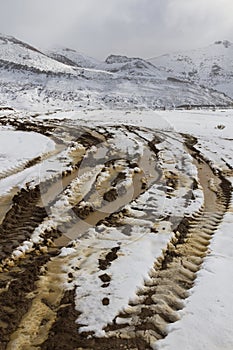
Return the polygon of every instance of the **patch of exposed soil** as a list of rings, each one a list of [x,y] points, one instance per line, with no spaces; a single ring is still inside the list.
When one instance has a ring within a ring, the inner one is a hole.
[[[45,265],[47,261],[52,257],[48,254],[41,256],[34,254],[19,263],[19,264],[8,272],[4,272],[0,274],[0,340],[0,349],[2,350],[6,349],[8,343],[11,335],[18,327],[22,317],[29,309],[31,305],[32,299],[29,295],[35,290],[36,286],[35,284],[41,272],[41,267]]]

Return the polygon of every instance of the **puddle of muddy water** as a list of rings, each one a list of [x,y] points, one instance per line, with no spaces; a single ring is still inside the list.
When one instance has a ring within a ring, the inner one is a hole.
[[[98,222],[106,218],[113,213],[117,212],[123,207],[129,203],[137,198],[142,192],[142,179],[144,176],[147,180],[148,186],[150,186],[154,183],[160,179],[161,173],[155,168],[156,161],[153,157],[152,153],[149,149],[145,148],[143,155],[139,162],[140,169],[144,170],[140,173],[135,173],[133,177],[132,185],[127,189],[126,193],[118,197],[112,202],[105,204],[99,209],[90,214],[85,220],[82,220],[77,217],[76,223],[69,229],[59,238],[55,241],[55,245],[59,246],[63,246],[68,244],[70,240],[81,238],[84,233],[91,227],[95,227]],[[107,181],[105,184],[107,190],[110,185]],[[90,198],[91,203],[94,198]]]
[[[83,220],[77,217],[76,223],[69,229],[59,238],[55,241],[55,245],[60,246],[68,244],[70,240],[73,240],[79,238],[91,227],[95,227],[97,223],[101,220],[103,220],[111,214],[116,212],[120,210],[123,206],[127,204],[140,195],[141,191],[141,184],[142,174],[135,174],[134,176],[132,185],[128,189],[125,194],[119,197],[115,200],[105,205],[99,209],[90,214],[85,220]]]
[[[45,207],[47,207],[58,195],[62,193],[65,188],[76,178],[80,175],[80,173],[79,169],[75,169],[77,170],[73,170],[70,174],[63,177],[61,173],[60,175],[56,181],[50,185],[49,186],[45,193],[44,193],[43,189],[42,192],[41,198],[38,204],[38,206]],[[84,151],[77,151],[72,153],[71,157],[72,155],[73,163],[75,164],[79,162],[82,158],[84,154]]]
[[[216,201],[217,197],[216,193],[212,190],[210,188],[210,182],[213,181],[216,187],[220,185],[220,180],[217,176],[213,174],[213,172],[207,163],[203,163],[199,164],[195,158],[193,158],[194,163],[196,167],[197,167],[199,180],[203,188],[204,194],[205,192],[204,202],[206,211],[213,212],[217,211],[216,210]]]

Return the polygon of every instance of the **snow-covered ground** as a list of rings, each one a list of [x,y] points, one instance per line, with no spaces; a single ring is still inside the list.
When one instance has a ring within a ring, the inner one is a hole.
[[[203,110],[198,109],[192,111],[182,110],[160,111],[130,111],[98,110],[91,111],[87,110],[81,111],[56,112],[51,114],[48,118],[63,119],[70,119],[74,122],[90,125],[112,125],[115,123],[145,127],[170,132],[186,133],[195,136],[198,142],[196,146],[212,163],[212,165],[220,168],[226,171],[230,170],[229,166],[233,168],[233,151],[232,134],[233,128],[232,124],[233,114],[233,110],[229,109]],[[49,116],[41,114],[38,118],[44,120]]]
[[[34,158],[41,156],[55,149],[55,143],[48,138],[42,135],[33,132],[29,133],[28,132],[8,130],[5,128],[0,128],[0,178],[4,177],[11,172],[15,171],[21,167],[23,167],[26,163]]]
[[[54,192],[53,184],[41,197],[42,206],[51,203],[50,210],[27,239],[15,242],[10,256],[3,260],[3,267],[12,267],[16,261],[38,248],[47,252],[46,233],[59,229],[66,238],[60,253],[51,261],[59,266],[63,290],[75,290],[75,307],[80,313],[76,321],[80,327],[79,332],[92,331],[97,336],[107,335],[104,329],[116,317],[119,326],[124,321],[118,314],[123,310],[128,310],[130,300],[137,302],[140,298],[137,293],[145,287],[145,281],[151,282],[150,273],[154,263],[162,259],[162,254],[177,236],[173,230],[183,217],[201,212],[204,206],[204,191],[198,183],[199,175],[191,157],[183,143],[185,134],[192,135],[196,140],[195,147],[203,157],[196,161],[206,160],[214,171],[212,175],[220,173],[233,184],[233,109],[171,110],[179,105],[232,106],[233,87],[232,44],[227,41],[219,41],[207,48],[161,56],[147,61],[142,59],[111,55],[103,63],[70,49],[62,48],[42,52],[31,46],[12,37],[0,35],[0,118],[5,126],[0,127],[0,190],[2,214],[2,219],[11,205],[11,200],[18,189],[26,188],[28,192],[45,181],[58,184],[59,190]],[[203,264],[182,310],[178,312],[180,320],[168,326],[168,336],[154,345],[156,350],[233,350],[233,287],[231,280],[233,273],[233,197],[231,205],[213,237]],[[73,209],[82,210],[89,205],[94,213],[106,209],[103,199],[110,187],[119,194],[122,189],[127,193],[138,187],[140,192],[136,195],[132,192],[126,202],[121,202],[119,213],[97,226],[86,223],[81,230],[79,214],[74,220]],[[34,132],[17,131],[7,124],[16,125],[27,123],[49,123],[51,118],[53,139]],[[95,128],[94,135],[101,135],[100,144],[89,147],[75,141],[80,135],[74,131]],[[106,261],[108,253],[114,258],[102,269],[101,262]],[[70,175],[65,178],[65,190],[61,180],[62,172]],[[112,180],[118,173],[122,178],[114,185]],[[18,113],[12,109],[7,111],[4,106],[19,108]],[[215,185],[212,177],[207,186]],[[158,107],[169,110],[154,111]],[[9,222],[10,231],[14,223]],[[67,240],[72,242],[66,247]],[[106,129],[109,134],[105,139]]]
[[[195,350],[193,349],[229,350],[233,348],[233,333],[232,329],[233,317],[233,286],[231,278],[233,274],[233,238],[232,234],[233,218],[233,201],[222,223],[213,238],[209,248],[209,253],[205,260],[204,264],[198,275],[197,279],[189,297],[186,302],[186,306],[181,313],[182,317],[181,320],[170,326],[168,336],[157,344],[157,349],[176,350]],[[233,163],[233,111],[213,111],[179,112],[167,113],[166,119],[175,127],[177,131],[192,134],[198,138],[198,147],[202,153],[207,157],[216,168],[224,170],[226,174],[229,173],[228,179],[233,183],[232,173]],[[218,125],[223,125],[224,129],[219,128]],[[223,160],[227,160],[228,166]],[[232,168],[230,173],[229,165]]]
[[[4,195],[11,191],[14,188],[25,188],[28,186],[34,186],[56,175],[61,177],[62,171],[69,170],[71,161],[70,152],[72,152],[72,147],[68,147],[66,150],[56,149],[56,143],[49,138],[36,132],[27,132],[11,130],[7,127],[2,127],[0,130],[0,195]]]

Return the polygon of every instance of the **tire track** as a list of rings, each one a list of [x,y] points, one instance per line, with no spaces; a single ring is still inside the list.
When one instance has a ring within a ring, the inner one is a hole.
[[[48,336],[49,331],[56,319],[58,314],[63,307],[62,302],[64,291],[63,285],[66,280],[66,274],[64,274],[63,267],[68,264],[70,257],[56,257],[48,262],[45,267],[45,276],[41,275],[36,285],[36,291],[30,307],[22,319],[16,331],[11,336],[11,338],[7,348],[11,350],[28,348],[33,349],[38,345],[45,341]],[[43,327],[40,326],[43,322]]]
[[[36,287],[36,282],[41,271],[42,266],[51,259],[51,254],[38,255],[35,251],[26,259],[20,261],[17,266],[12,268],[9,272],[3,272],[0,276],[0,310],[0,349],[5,350],[10,339],[10,335],[16,330],[24,314],[27,313],[30,308],[32,300],[32,294]]]
[[[60,311],[64,289],[62,286],[62,277],[59,281],[59,276],[63,276],[63,266],[67,264],[70,257],[66,258],[57,257],[57,258],[50,260],[44,268],[45,270],[45,276],[41,275],[36,285],[36,293],[34,296],[30,307],[24,315],[16,331],[11,335],[11,339],[8,345],[7,349],[24,349],[26,346],[32,349],[45,340],[48,336],[48,332]],[[123,170],[117,168],[115,162],[111,162],[108,164],[104,164],[105,172],[109,168],[113,167],[109,174],[109,179],[104,181],[100,181],[101,186],[100,191],[103,197],[109,185],[117,187],[122,179],[123,183],[125,179],[118,178],[119,173]],[[132,185],[139,191],[135,190],[133,198],[137,197],[143,190],[141,180],[141,176],[133,171],[135,164],[134,165],[129,162],[125,162],[125,165],[122,165],[124,171],[130,169],[132,178]],[[98,209],[98,213],[93,212],[83,213],[83,214],[87,215],[87,222],[92,224],[92,215],[96,222],[110,214],[101,211],[103,203]],[[84,196],[89,200],[96,200],[93,192],[93,187],[90,187],[90,191]],[[119,203],[116,203],[117,209],[126,203],[121,201],[124,196],[124,191],[121,196],[119,193]],[[59,226],[57,231],[49,233],[51,239],[51,235],[55,237],[60,235]],[[89,135],[85,135],[85,142],[89,142],[87,139]],[[79,204],[74,203],[73,211]],[[53,293],[51,293],[51,285],[56,285],[53,288]],[[76,222],[70,222],[71,227]],[[92,141],[97,142],[96,137]],[[81,229],[77,227],[79,234]],[[86,144],[87,148],[90,144]],[[43,322],[43,328],[41,325]],[[148,159],[150,158],[148,154]]]
[[[50,246],[52,240],[60,236],[60,232],[56,230],[47,233],[44,238],[44,246],[38,245],[28,254],[22,254],[21,259],[12,260],[11,255],[13,250],[26,240],[30,239],[31,235],[34,231],[43,221],[47,217],[49,209],[44,207],[40,196],[47,192],[53,183],[59,182],[58,191],[50,191],[49,201],[54,201],[61,189],[61,183],[63,190],[77,175],[77,168],[84,154],[79,155],[73,150],[71,155],[73,159],[73,170],[71,171],[62,173],[62,178],[55,176],[49,179],[32,189],[27,187],[26,189],[22,188],[18,193],[7,199],[7,203],[2,206],[2,215],[4,215],[4,208],[6,211],[10,205],[0,226],[0,258],[1,262],[0,275],[0,349],[6,349],[10,340],[10,336],[16,331],[24,315],[28,313],[35,298],[35,292],[40,282],[39,276],[43,275],[46,270],[46,263],[50,262],[52,266],[52,257],[59,254],[59,247]],[[98,142],[102,141],[102,135],[98,140],[97,136],[93,137],[86,134],[86,150]],[[43,307],[46,308],[46,300]],[[58,288],[59,292],[62,289]]]
[[[172,240],[168,245],[166,250],[163,254],[156,262],[150,273],[150,279],[138,293],[138,297],[139,301],[134,304],[130,304],[127,310],[117,316],[114,321],[114,325],[107,328],[106,333],[111,340],[118,339],[132,339],[140,338],[147,343],[147,348],[152,348],[157,340],[164,338],[167,334],[167,324],[175,322],[179,319],[179,314],[177,311],[183,308],[183,300],[187,298],[195,280],[197,271],[201,268],[202,262],[208,251],[208,247],[211,239],[214,233],[218,227],[228,207],[230,199],[231,187],[230,183],[221,176],[217,177],[203,159],[201,165],[196,161],[199,174],[199,178],[204,190],[205,200],[204,206],[200,212],[190,217],[184,218],[178,227]],[[208,177],[214,179],[215,189],[207,185],[208,181],[202,181]],[[197,152],[191,148],[190,152],[194,158],[197,156]],[[202,155],[198,155],[200,159]]]
[[[41,197],[39,185],[33,189],[23,189],[13,197],[11,207],[0,226],[0,256],[1,260],[0,287],[0,340],[0,349],[5,349],[10,338],[10,334],[16,330],[23,315],[29,310],[31,303],[31,299],[30,295],[36,287],[36,282],[41,271],[42,266],[50,259],[53,253],[40,250],[38,246],[29,256],[24,256],[24,259],[18,260],[16,264],[10,257],[13,250],[30,237],[35,228],[42,222],[47,215],[46,209],[37,205]]]
[[[60,192],[52,185],[61,179],[53,177],[33,189],[23,189],[16,195],[12,198],[12,206],[5,216],[1,228],[0,242],[2,246],[1,257],[3,262],[2,267],[3,271],[0,276],[1,287],[0,292],[0,305],[3,306],[1,316],[0,332],[1,346],[3,349],[10,348],[19,348],[21,339],[17,332],[15,333],[16,341],[15,345],[14,333],[19,326],[18,332],[24,333],[24,328],[39,327],[34,316],[37,313],[43,317],[38,319],[43,323],[43,328],[49,327],[50,322],[54,322],[54,318],[57,314],[52,310],[59,306],[56,301],[61,299],[64,291],[61,286],[54,287],[55,291],[51,293],[51,284],[45,284],[47,279],[51,283],[54,278],[54,284],[58,284],[57,276],[63,272],[60,269],[62,265],[50,258],[59,254],[59,247],[49,247],[49,241],[57,238],[62,234],[57,230],[53,230],[49,232],[45,232],[44,238],[44,247],[39,244],[30,253],[23,256],[15,262],[8,258],[12,252],[14,248],[19,246],[24,240],[29,239],[35,228],[41,224],[48,214],[43,206],[43,200],[41,200],[41,191],[47,195],[47,202],[54,203]],[[108,132],[106,137],[96,132],[86,128],[84,134],[77,140],[83,144],[86,150],[110,137]],[[62,173],[62,180],[63,188],[68,186],[78,176],[78,169],[81,159],[73,151],[72,156],[74,160],[74,167],[73,171],[66,173]],[[8,310],[14,320],[9,327],[9,319],[7,315]],[[39,294],[36,298],[35,290],[40,290]],[[43,279],[43,273],[50,270]],[[19,312],[17,307],[24,305]],[[14,292],[15,288],[20,292],[18,294]],[[11,334],[13,337],[9,343]],[[40,338],[41,343],[44,338]],[[59,190],[61,186],[57,186]],[[30,321],[34,318],[34,322]],[[74,205],[79,204],[75,202]]]
[[[45,208],[41,208],[36,205],[40,197],[40,190],[38,185],[34,189],[30,190],[21,189],[21,191],[13,197],[12,202],[13,203],[11,209],[7,213],[0,227],[0,260],[6,259],[15,247],[19,246],[23,241],[29,238],[34,230],[42,221],[47,215]]]
[[[7,259],[16,247],[20,246],[24,241],[29,239],[35,228],[39,226],[48,215],[49,209],[49,204],[55,200],[60,193],[62,191],[71,183],[73,179],[77,177],[79,165],[85,154],[88,149],[102,141],[102,135],[100,135],[98,139],[98,132],[94,137],[91,133],[91,129],[85,132],[85,136],[79,138],[78,142],[85,144],[85,152],[76,152],[74,148],[71,153],[71,156],[73,160],[72,170],[65,172],[65,171],[59,176],[54,176],[31,189],[27,185],[26,189],[22,188],[18,193],[14,194],[12,198],[9,196],[4,200],[2,202],[1,211],[1,215],[5,215],[0,225],[0,270],[6,266],[6,268],[10,267],[11,261]],[[57,238],[58,233],[56,232],[53,237]],[[37,126],[33,124],[33,130]]]
[[[75,291],[67,291],[64,296],[64,300],[68,301],[63,310],[58,311],[57,319],[49,334],[48,338],[42,345],[41,349],[45,350],[52,349],[69,349],[77,347],[80,349],[151,349],[159,339],[166,337],[168,324],[179,320],[179,311],[184,307],[183,300],[187,298],[196,278],[196,273],[200,270],[203,260],[208,252],[208,248],[211,238],[221,222],[224,215],[228,208],[231,190],[231,185],[220,174],[217,176],[199,154],[190,149],[193,158],[198,157],[199,161],[195,161],[198,168],[199,178],[204,190],[205,198],[204,205],[200,211],[189,217],[184,217],[174,232],[174,236],[161,257],[156,262],[150,273],[150,280],[139,290],[137,302],[129,304],[127,308],[114,319],[112,324],[105,328],[106,338],[95,338],[91,332],[78,334],[77,330],[82,326],[74,324],[80,314],[75,311],[73,301],[75,297]],[[65,326],[65,331],[61,338],[60,331]],[[209,184],[212,178],[213,183]]]
[[[69,300],[68,305],[64,305],[64,310],[57,312],[57,319],[49,333],[48,339],[41,346],[42,349],[56,349],[58,345],[58,349],[70,349],[78,346],[81,349],[113,349],[111,348],[120,349],[149,349],[147,339],[145,339],[141,336],[140,332],[136,334],[131,324],[130,326],[131,332],[126,328],[126,336],[119,335],[114,333],[114,327],[106,327],[106,334],[108,338],[94,338],[92,332],[85,332],[80,334],[76,331],[83,325],[75,324],[80,312],[73,310],[74,306],[75,291],[67,291],[64,296],[64,300]],[[106,261],[100,260],[103,265],[103,269],[105,269],[105,264],[109,263],[108,258]],[[176,302],[176,306],[180,308],[182,303]],[[61,337],[60,333],[64,326],[65,330]],[[115,213],[109,216],[114,221]],[[110,252],[106,256],[106,257],[110,254],[114,255]],[[145,314],[141,317],[145,318]],[[152,313],[156,312],[154,309]],[[149,313],[147,309],[147,314]]]

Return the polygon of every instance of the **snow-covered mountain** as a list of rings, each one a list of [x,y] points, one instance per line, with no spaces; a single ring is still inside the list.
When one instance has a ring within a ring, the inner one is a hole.
[[[140,58],[129,58],[125,56],[110,55],[103,63],[70,49],[59,49],[48,52],[37,49],[15,38],[1,35],[0,40],[0,105],[13,107],[21,109],[38,110],[92,108],[137,109],[155,109],[159,107],[176,107],[182,105],[232,105],[232,99],[214,90],[202,87],[197,84],[170,77],[167,72]]]
[[[1,69],[5,67],[8,68],[21,68],[21,70],[37,70],[41,72],[62,73],[68,74],[74,72],[70,66],[59,63],[48,57],[41,52],[35,48],[13,37],[0,35],[0,59]]]
[[[101,63],[97,59],[90,57],[84,54],[80,53],[73,49],[68,48],[58,47],[59,48],[54,48],[45,52],[50,57],[62,63],[63,63],[76,67],[74,66],[85,68],[96,68]]]
[[[131,58],[126,56],[116,55],[111,55],[106,58],[104,63],[99,66],[103,69],[110,72],[117,73],[122,76],[129,76],[133,77],[148,76],[153,77],[159,79],[164,79],[168,76],[152,64],[143,59],[139,58]]]
[[[149,59],[148,62],[149,62],[155,65],[164,72],[171,76],[173,76],[210,87],[223,92],[232,97],[233,97],[233,43],[226,40],[221,41],[217,41],[213,44],[207,47],[200,49],[185,51],[181,51],[173,54],[169,54]]]

